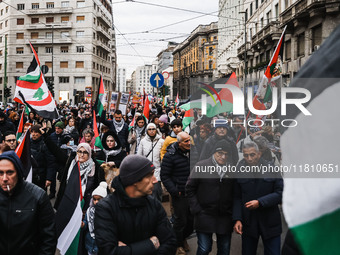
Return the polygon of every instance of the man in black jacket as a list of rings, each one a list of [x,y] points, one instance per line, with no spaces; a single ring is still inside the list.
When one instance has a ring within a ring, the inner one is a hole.
[[[57,243],[55,229],[54,212],[47,195],[42,189],[35,185],[27,182],[23,180],[23,166],[17,155],[11,150],[0,155],[0,247],[0,255],[19,255],[23,254],[38,255],[51,255],[55,253]]]
[[[236,182],[235,189],[233,213],[233,218],[236,222],[234,228],[235,232],[242,235],[242,255],[251,255],[256,253],[259,237],[261,236],[263,242],[265,254],[280,255],[280,236],[282,232],[281,217],[278,205],[282,202],[283,181],[280,175],[272,171],[268,171],[268,166],[274,166],[263,159],[257,145],[253,142],[243,144],[243,153],[244,159],[241,160],[237,166],[236,171],[240,175]]]
[[[99,252],[98,254],[109,255],[117,254],[150,255],[174,255],[176,251],[176,239],[174,235],[164,209],[159,201],[150,196],[157,180],[154,176],[154,166],[151,161],[144,157],[139,155],[129,155],[123,160],[120,166],[120,174],[113,181],[111,186],[116,191],[103,199],[97,204],[94,221],[95,237]]]
[[[185,254],[184,246],[186,245],[185,239],[192,233],[193,227],[193,218],[190,212],[189,203],[185,193],[185,186],[190,174],[190,162],[189,158],[191,139],[189,135],[184,132],[177,133],[177,142],[171,144],[167,149],[167,151],[163,158],[161,166],[161,180],[169,193],[171,195],[174,212],[174,222],[173,226],[177,239],[177,254]]]
[[[202,255],[207,255],[211,252],[212,246],[212,234],[216,232],[217,240],[217,246],[218,250],[217,254],[221,254],[225,255],[229,254],[230,248],[231,235],[233,228],[232,214],[234,181],[232,177],[232,171],[227,170],[232,166],[227,162],[228,156],[231,152],[230,146],[222,141],[219,141],[215,146],[215,152],[212,157],[197,163],[193,169],[186,185],[186,193],[188,197],[190,205],[190,209],[195,219],[194,227],[197,235],[197,254]]]
[[[231,149],[231,153],[228,157],[228,161],[233,165],[237,164],[239,158],[235,141],[234,136],[232,129],[228,126],[227,121],[223,119],[218,119],[214,121],[214,134],[206,140],[205,141],[202,147],[200,156],[200,160],[206,159],[212,156],[213,155],[215,146],[218,141],[222,140],[226,143],[230,145]]]

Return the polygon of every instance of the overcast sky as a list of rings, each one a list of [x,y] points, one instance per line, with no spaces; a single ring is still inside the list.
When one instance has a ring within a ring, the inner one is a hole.
[[[155,60],[157,55],[161,50],[166,49],[168,41],[182,42],[199,24],[207,24],[218,20],[218,0],[143,0],[131,1],[113,0],[113,11],[114,23],[116,28],[117,62],[119,67],[125,67],[127,70],[127,78],[130,78],[131,74],[137,67],[146,64],[150,64]],[[170,25],[177,22],[179,24]]]

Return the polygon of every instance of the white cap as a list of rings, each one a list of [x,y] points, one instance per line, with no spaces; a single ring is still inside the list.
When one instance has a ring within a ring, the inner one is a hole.
[[[107,186],[108,186],[106,182],[102,181],[104,182],[100,182],[99,186],[92,192],[92,198],[95,195],[101,196],[103,198],[107,196]]]

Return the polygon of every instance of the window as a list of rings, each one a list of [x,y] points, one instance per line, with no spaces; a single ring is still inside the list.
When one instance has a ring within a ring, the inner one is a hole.
[[[255,0],[255,9],[259,8],[258,7],[258,0]]]
[[[53,52],[53,48],[51,47],[46,47],[45,49],[45,53],[52,53]]]
[[[4,28],[3,27],[3,23],[0,23],[0,29]]]
[[[321,24],[313,28],[312,29],[312,50],[313,52],[316,51],[321,44],[322,42],[322,26]]]
[[[85,16],[77,16],[76,19],[77,24],[78,23],[86,21],[85,20]]]
[[[23,62],[16,62],[16,67],[17,69],[22,68],[23,68]]]
[[[61,61],[60,64],[60,68],[68,68],[68,62],[66,61]]]
[[[83,37],[85,33],[83,32],[85,31],[76,31],[76,37],[79,38]]]
[[[2,36],[0,36],[0,43],[2,43]]]
[[[31,32],[31,39],[38,39],[39,35],[39,32]],[[23,39],[22,37],[21,39]]]
[[[5,9],[6,11],[4,12],[8,13],[9,8],[8,5]]]
[[[77,1],[77,8],[84,7],[85,7],[85,1]]]
[[[266,16],[267,20],[267,24],[269,24],[271,21],[271,11],[267,12]]]
[[[252,16],[253,12],[253,3],[251,3],[250,6],[250,16]]]
[[[23,54],[24,52],[24,48],[22,47],[17,47],[16,50],[16,54]]]
[[[68,53],[69,49],[68,46],[61,46],[60,49],[61,53]]]
[[[59,83],[69,83],[69,77],[59,77]]]
[[[5,23],[5,27],[9,26],[8,25],[8,20],[6,20]]]
[[[3,54],[3,50],[0,50],[0,56],[4,55]]]
[[[24,25],[24,18],[18,18],[17,21],[17,25]]]
[[[81,83],[85,83],[85,77],[75,77],[75,83],[77,84]]]
[[[32,9],[39,9],[39,3],[32,3]]]
[[[69,16],[62,16],[61,19],[61,23],[65,23],[69,22]]]
[[[285,50],[286,60],[290,60],[291,58],[291,40],[289,40],[285,42],[286,49]]]
[[[305,34],[303,33],[299,35],[298,36],[297,40],[298,52],[297,50],[298,56],[303,56],[305,53]]]
[[[1,17],[3,14],[3,10],[2,8],[0,14],[1,12]]]
[[[39,18],[32,18],[31,20],[31,24],[34,24],[39,23]]]
[[[24,10],[25,8],[25,4],[17,4],[17,10]]]
[[[261,22],[261,26],[260,29],[263,29],[264,25],[264,18],[262,17],[260,21]]]
[[[212,56],[213,55],[213,51],[214,51],[213,47],[209,47],[209,55]]]
[[[54,17],[46,17],[46,23],[53,23],[54,21]]]
[[[53,9],[54,7],[54,2],[47,2],[46,4],[46,8],[49,9]]]
[[[285,0],[285,8],[286,10],[289,6],[289,0]]]
[[[275,17],[277,21],[279,16],[279,11],[278,4],[276,4],[275,7]]]
[[[61,38],[68,38],[69,36],[69,32],[67,31],[62,31],[61,34]]]
[[[46,32],[45,37],[46,38],[52,38],[52,32]]]
[[[53,68],[52,67],[52,62],[45,62],[45,65],[48,66],[49,69]]]
[[[63,1],[62,0],[61,5],[62,8],[69,7],[69,1]]]
[[[76,63],[75,67],[78,68],[84,68],[84,61],[76,61]]]
[[[84,46],[76,46],[76,49],[77,53],[83,53],[84,51]]]
[[[24,39],[24,33],[17,33],[16,35],[16,39]]]

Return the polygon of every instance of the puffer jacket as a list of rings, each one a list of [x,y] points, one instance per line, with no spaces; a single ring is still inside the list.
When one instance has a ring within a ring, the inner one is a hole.
[[[162,160],[164,156],[167,151],[167,147],[172,144],[172,143],[177,142],[177,135],[172,131],[171,130],[171,134],[165,138],[165,140],[161,149],[161,158]]]
[[[54,255],[57,242],[56,236],[54,212],[46,192],[37,186],[22,179],[23,173],[23,167],[18,157],[15,156],[13,151],[3,153],[0,157],[2,159],[7,159],[13,162],[17,171],[18,178],[18,182],[11,195],[0,187],[0,255],[20,255],[24,254],[37,255]]]
[[[156,180],[160,181],[160,173],[161,163],[160,152],[163,145],[164,141],[161,137],[161,135],[157,134],[152,141],[151,138],[148,134],[141,141],[138,150],[137,154],[139,155],[146,156],[148,155],[148,159],[153,163],[155,167],[155,171],[154,176],[158,179]]]
[[[167,152],[164,156],[161,166],[161,180],[169,193],[173,196],[180,196],[179,192],[184,195],[185,190],[185,186],[187,181],[190,174],[190,162],[189,157],[185,153],[180,150],[177,142],[172,144],[168,147]]]
[[[95,216],[94,220],[95,226],[95,236],[97,245],[99,250],[99,254],[112,255],[120,254],[121,255],[174,255],[176,252],[176,238],[168,220],[164,209],[159,201],[150,196],[145,196],[138,198],[130,198],[125,191],[118,176],[113,181],[111,186],[116,191],[100,201],[96,206]],[[159,239],[160,247],[156,250],[149,237],[155,236]],[[125,246],[118,246],[119,240],[127,245]]]

